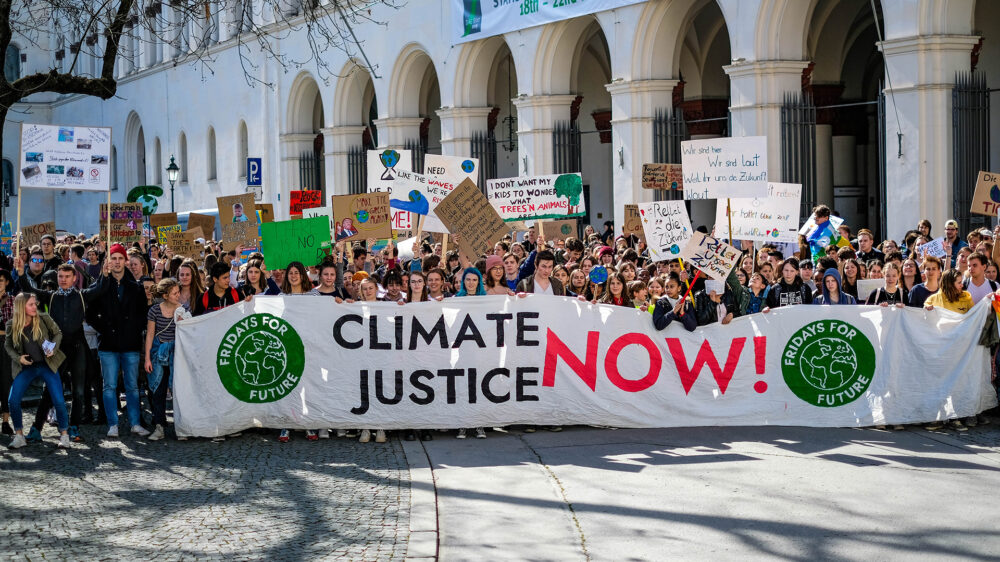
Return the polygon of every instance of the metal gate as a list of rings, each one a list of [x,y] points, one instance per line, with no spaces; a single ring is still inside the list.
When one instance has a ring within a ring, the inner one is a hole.
[[[809,94],[786,93],[781,110],[781,123],[782,181],[788,183],[799,183],[802,187],[800,217],[808,217],[818,203],[816,179],[816,108]],[[832,206],[833,202],[825,202]]]
[[[362,146],[356,146],[349,149],[348,154],[348,168],[349,190],[349,194],[362,194],[367,192],[367,165],[366,160],[367,150]]]
[[[987,85],[986,74],[981,72],[956,73],[955,85],[952,92],[953,105],[953,216],[959,222],[960,233],[965,233],[976,227],[990,227],[991,217],[971,214],[970,210],[976,182],[979,171],[988,169],[989,165],[990,143],[989,118],[990,108],[990,91]]]
[[[661,108],[654,113],[653,130],[653,157],[655,163],[664,163],[681,164],[681,142],[688,140],[687,126],[681,109],[676,108],[672,111]],[[669,200],[683,200],[683,190],[654,190],[654,199],[658,201]]]
[[[497,144],[493,130],[489,130],[485,132],[474,132],[470,141],[470,153],[472,157],[479,159],[479,172],[478,185],[481,191],[486,195],[486,180],[497,179]]]
[[[554,124],[553,133],[553,143],[554,173],[575,173],[582,172],[581,153],[581,142],[580,131],[575,121],[571,122],[560,121]]]
[[[300,154],[299,161],[299,176],[300,184],[296,189],[309,190],[323,190],[323,173],[322,169],[323,159],[321,153],[314,151],[307,151]]]

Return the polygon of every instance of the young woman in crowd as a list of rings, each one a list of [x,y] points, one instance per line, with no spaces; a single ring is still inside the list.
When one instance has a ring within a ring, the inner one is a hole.
[[[987,265],[985,273],[986,278],[992,281],[996,282],[998,275],[998,269],[995,263],[992,262]],[[985,255],[990,255],[989,253]]]
[[[407,302],[425,302],[429,300],[426,284],[426,275],[422,272],[411,272],[409,282],[407,296]]]
[[[774,269],[773,265],[769,262],[765,262],[760,264],[758,268],[758,272],[762,275],[764,282],[769,285],[774,283]]]
[[[878,260],[870,260],[867,265],[866,270],[867,268],[865,279],[883,279],[884,275],[884,265],[882,261]]]
[[[903,289],[908,293],[915,286],[922,283],[921,275],[917,263],[913,258],[904,260],[901,270],[901,276],[899,282]]]
[[[566,289],[567,291],[567,295],[576,296],[581,296],[586,297],[586,293],[588,288],[589,280],[586,275],[580,267],[573,267],[570,272],[570,282]]]
[[[608,280],[605,284],[606,289],[596,302],[600,304],[608,304],[630,308],[634,308],[630,294],[628,293],[627,284],[623,275],[619,272],[609,272]]]
[[[245,295],[263,295],[269,290],[269,283],[262,269],[262,261],[251,259],[246,265],[243,274],[245,278],[240,286]]]
[[[305,267],[301,262],[291,262],[285,270],[285,277],[281,287],[282,294],[290,295],[293,294],[307,294],[311,292],[313,288],[312,284],[309,279],[308,272]]]
[[[638,309],[644,312],[648,311],[650,305],[648,291],[646,283],[635,279],[627,284],[627,289],[632,298],[633,306]]]
[[[844,293],[841,288],[840,272],[835,268],[829,268],[824,271],[822,281],[822,294],[817,297],[812,304],[823,305],[854,305],[858,303],[852,295]]]
[[[163,299],[160,303],[151,307],[148,312],[145,342],[145,371],[148,376],[149,397],[155,428],[148,438],[153,441],[163,439],[166,425],[166,404],[167,392],[172,383],[174,344],[176,321],[191,316],[180,304],[180,287],[178,282],[170,277],[157,283],[155,294]]]
[[[385,294],[381,299],[388,302],[396,302],[405,301],[405,296],[403,292],[403,281],[399,270],[394,269],[387,272],[384,277]]]
[[[506,273],[503,258],[495,255],[492,255],[486,258],[486,272],[485,279],[486,293],[489,295],[509,295],[514,293],[508,287],[505,279]]]
[[[629,261],[625,261],[619,264],[618,271],[622,276],[626,283],[626,284],[636,279],[636,268],[635,264]]]
[[[584,256],[580,261],[579,265],[585,276],[589,278],[589,275],[593,267],[595,267],[597,262],[594,258],[589,256]]]
[[[563,265],[556,265],[553,270],[552,276],[557,279],[562,283],[563,287],[569,287],[569,274],[567,268]]]
[[[180,302],[183,307],[189,311],[193,310],[193,305],[194,301],[201,297],[204,292],[200,274],[194,261],[190,260],[185,260],[180,265],[177,272],[177,277],[180,288]]]
[[[841,291],[857,299],[858,299],[857,288],[857,283],[858,279],[862,278],[861,271],[858,261],[854,258],[842,260],[839,265],[839,272],[841,276]]]
[[[925,309],[930,310],[939,307],[962,314],[967,313],[973,306],[972,297],[963,287],[963,276],[957,269],[952,268],[945,271],[941,278],[940,289],[925,301]]]
[[[899,284],[900,274],[900,269],[893,262],[885,265],[883,272],[884,286],[879,288],[874,291],[867,297],[866,304],[871,305],[891,306],[904,307],[907,301],[907,291]]]
[[[446,280],[446,275],[441,269],[437,268],[427,272],[426,276],[428,295],[430,299],[441,300],[451,295],[445,292],[444,287]]]
[[[61,380],[57,372],[65,357],[60,349],[62,334],[55,322],[46,314],[38,311],[38,302],[33,294],[22,293],[15,297],[12,318],[6,325],[4,347],[12,363],[12,383],[9,398],[9,407],[15,435],[9,447],[13,449],[24,447],[27,443],[22,430],[21,399],[31,383],[40,378],[44,381],[56,412],[60,439],[58,447],[69,448],[68,419]],[[50,349],[46,349],[46,343],[54,344]]]
[[[675,273],[670,273],[665,284],[664,295],[656,303],[653,313],[653,325],[658,330],[663,330],[675,320],[679,320],[687,331],[694,331],[698,325],[696,312],[690,299],[683,299],[683,291],[679,276]]]
[[[351,300],[342,287],[337,287],[337,281],[340,271],[340,267],[335,263],[331,261],[324,261],[319,267],[319,285],[311,290],[309,294],[327,296],[333,297],[338,304]],[[321,431],[321,438],[323,436]]]

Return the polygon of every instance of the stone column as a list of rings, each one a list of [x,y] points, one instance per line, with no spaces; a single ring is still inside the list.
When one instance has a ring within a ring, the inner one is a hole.
[[[494,108],[490,107],[458,107],[456,108],[444,108],[437,110],[441,125],[441,144],[442,154],[456,156],[469,156],[471,151],[471,139],[474,133],[487,130],[487,118]]]
[[[379,142],[378,149],[389,148],[402,149],[407,141],[419,141],[420,126],[424,119],[420,117],[391,117],[374,120],[374,123],[378,131]]]
[[[554,173],[553,132],[554,122],[570,120],[570,106],[577,97],[571,93],[563,95],[524,95],[512,100],[518,111],[518,175],[541,175]]]
[[[360,125],[350,125],[331,128],[325,128],[320,131],[324,134],[325,155],[324,153],[327,191],[328,195],[341,195],[348,194],[350,185],[348,157],[350,149],[361,145],[363,132],[366,126]]]
[[[304,152],[311,152],[316,135],[312,133],[288,133],[280,136],[281,180],[278,185],[274,186],[274,193],[280,194],[280,204],[275,206],[275,215],[283,220],[288,219],[288,211],[289,191],[302,189],[299,164],[299,159]]]

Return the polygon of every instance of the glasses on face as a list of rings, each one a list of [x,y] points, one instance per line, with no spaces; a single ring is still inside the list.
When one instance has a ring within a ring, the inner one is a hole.
[[[44,259],[38,258],[33,258],[29,261],[31,261],[31,263],[44,263]]]

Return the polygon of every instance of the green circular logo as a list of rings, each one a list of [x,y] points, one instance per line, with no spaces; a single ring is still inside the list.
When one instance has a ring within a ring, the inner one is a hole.
[[[219,347],[217,357],[217,369],[222,383],[229,393],[241,401],[249,403],[264,403],[277,401],[290,393],[300,381],[304,370],[304,348],[301,338],[290,324],[281,318],[265,313],[257,313],[242,319],[228,330]]]
[[[788,386],[797,397],[813,405],[823,407],[835,407],[853,402],[867,390],[871,383],[875,367],[875,350],[865,334],[848,323],[838,320],[822,320],[808,324],[796,332],[788,341],[784,349],[781,360],[783,378]]]

